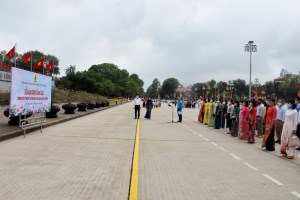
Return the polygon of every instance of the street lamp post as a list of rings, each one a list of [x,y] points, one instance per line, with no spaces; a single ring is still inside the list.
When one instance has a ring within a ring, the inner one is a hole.
[[[254,44],[254,41],[249,41],[248,44],[245,45],[245,50],[246,52],[250,52],[250,76],[249,80],[250,78],[249,83],[249,100],[251,100],[251,86],[252,82],[251,84],[252,67],[252,52],[257,52],[257,45]]]
[[[227,88],[230,93],[230,99],[233,99],[233,95],[234,85],[232,83],[228,83]],[[229,96],[229,95],[228,94],[228,96]]]
[[[205,95],[204,97],[205,92],[205,88],[204,85],[202,89],[203,91],[203,99],[205,99]]]

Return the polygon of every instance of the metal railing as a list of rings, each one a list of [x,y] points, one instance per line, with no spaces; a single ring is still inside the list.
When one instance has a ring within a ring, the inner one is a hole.
[[[34,114],[29,118],[27,118],[21,119],[21,115],[20,117],[20,121],[19,126],[23,129],[24,133],[24,138],[25,138],[27,130],[36,127],[40,127],[40,131],[42,132],[43,125],[46,120],[46,113],[44,112],[40,113],[36,113]],[[35,114],[40,114],[39,116],[35,116]]]

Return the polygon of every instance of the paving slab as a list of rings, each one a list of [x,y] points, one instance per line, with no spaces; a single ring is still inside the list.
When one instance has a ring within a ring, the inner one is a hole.
[[[20,199],[81,199],[105,199],[109,200],[114,199],[119,200],[128,198],[129,185],[131,172],[132,157],[136,125],[136,121],[127,116],[132,116],[132,109],[127,105],[123,105],[109,109],[53,126],[44,129],[43,133],[36,131],[28,134],[26,138],[19,137],[4,141],[0,143],[0,195],[1,199],[19,200]]]
[[[153,112],[152,120],[142,120],[141,125],[139,188],[139,199],[146,199],[219,199],[297,199],[297,197],[291,193],[293,191],[300,192],[300,169],[296,162],[291,162],[252,146],[208,127],[195,122],[197,118],[197,109],[183,109],[183,123],[167,123],[170,119],[171,108],[163,105],[162,108]],[[278,186],[278,182],[284,184]]]
[[[177,200],[219,199],[223,200],[258,199],[268,200],[275,199],[300,199],[296,196],[300,194],[300,173],[299,158],[288,160],[280,157],[278,145],[275,152],[267,152],[259,148],[259,138],[256,144],[252,145],[227,135],[225,131],[212,129],[196,122],[197,116],[197,109],[183,109],[183,123],[171,123],[171,108],[164,103],[161,108],[152,109],[152,120],[144,119],[145,109],[142,109],[140,123],[140,138],[138,196],[143,200]],[[0,142],[0,199],[108,199],[128,199],[132,164],[132,158],[135,140],[136,125],[137,121],[133,119],[133,104],[125,104],[120,106],[105,110],[45,128],[43,132],[35,131],[29,133],[25,139],[21,136]],[[176,115],[173,121],[177,121]]]
[[[62,109],[57,113],[58,117],[56,118],[47,118],[43,126],[44,127],[52,126],[53,125],[64,122],[84,116],[100,111],[116,106],[113,104],[108,107],[104,107],[92,109],[91,110],[87,109],[86,111],[80,112],[76,110],[74,114],[64,114],[64,110],[61,108],[62,104],[59,104],[61,105],[57,105]],[[3,114],[4,110],[8,108],[8,106],[0,106],[0,141],[6,140],[15,137],[19,136],[23,134],[23,130],[18,126],[12,126],[8,124],[9,119],[5,116]],[[39,129],[39,127],[34,127],[34,128],[27,130],[27,132],[31,132],[35,130]]]

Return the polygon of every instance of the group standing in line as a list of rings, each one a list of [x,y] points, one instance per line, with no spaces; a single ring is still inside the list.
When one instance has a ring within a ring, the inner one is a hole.
[[[262,139],[262,143],[261,147],[269,151],[275,151],[275,143],[281,144],[281,154],[287,158],[293,159],[296,148],[296,144],[290,141],[296,137],[300,138],[300,97],[295,100],[292,99],[285,102],[283,99],[279,99],[276,104],[275,99],[269,99],[265,101],[261,99],[241,102],[231,100],[222,102],[218,100],[210,99],[200,99],[199,108],[198,121],[210,127],[214,127],[216,129],[221,129],[229,128],[227,133],[234,137],[237,137],[242,140],[246,140],[250,143],[255,143],[255,136]],[[296,150],[300,150],[299,146]]]

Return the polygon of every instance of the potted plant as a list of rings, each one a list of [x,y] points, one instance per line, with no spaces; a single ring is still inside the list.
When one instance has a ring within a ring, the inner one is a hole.
[[[51,103],[51,105],[50,112],[46,112],[46,118],[57,118],[57,116],[58,118],[57,113],[61,110],[60,107]]]
[[[88,102],[88,104],[87,109],[91,110],[95,108],[96,104],[92,102]]]
[[[88,106],[87,104],[82,102],[83,103],[78,103],[77,105],[78,111],[86,111],[86,110]]]
[[[70,101],[69,99],[67,104],[63,104],[62,107],[65,111],[64,113],[67,114],[75,114],[75,109],[76,111],[77,107],[76,105],[71,103],[71,99]]]
[[[20,117],[18,116],[11,116],[10,118],[9,113],[9,108],[8,108],[4,110],[3,114],[7,117],[9,118],[8,124],[11,125],[19,125],[20,121]],[[28,118],[33,115],[31,114],[33,113],[30,113],[26,115],[22,115],[21,118],[21,119]]]
[[[99,108],[102,107],[102,101],[96,101],[96,103],[95,108]]]

